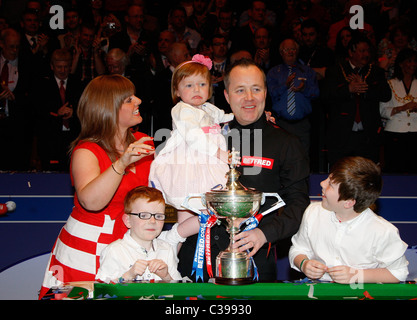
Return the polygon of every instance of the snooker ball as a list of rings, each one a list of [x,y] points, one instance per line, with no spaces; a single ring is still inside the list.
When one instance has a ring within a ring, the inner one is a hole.
[[[15,210],[16,208],[16,203],[13,201],[8,201],[7,200],[6,205],[8,209],[8,212],[11,212]]]

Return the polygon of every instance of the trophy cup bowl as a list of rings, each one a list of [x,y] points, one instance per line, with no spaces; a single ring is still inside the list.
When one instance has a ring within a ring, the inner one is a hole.
[[[228,248],[220,252],[216,259],[216,276],[215,281],[217,284],[238,285],[253,283],[253,266],[246,252],[240,252],[232,247],[235,241],[234,238],[239,231],[238,227],[234,225],[237,218],[248,218],[257,213],[261,205],[262,199],[262,192],[250,189],[244,190],[215,190],[205,193],[205,199],[207,208],[219,218],[225,218],[227,222],[227,230],[230,235],[230,243]]]

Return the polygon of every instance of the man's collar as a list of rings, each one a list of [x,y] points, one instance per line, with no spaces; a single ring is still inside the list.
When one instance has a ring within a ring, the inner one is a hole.
[[[263,113],[260,118],[256,121],[248,125],[241,125],[236,119],[236,117],[231,121],[230,126],[232,129],[235,128],[239,130],[246,129],[264,129],[268,124],[265,113]]]
[[[30,34],[25,33],[26,38],[30,41],[32,41],[33,37],[36,41],[38,39],[38,35],[37,34],[33,35],[28,35]]]
[[[352,69],[352,70],[356,70],[354,69],[359,68],[359,70],[364,68],[366,66],[360,67],[356,66],[352,63],[350,59],[348,59],[348,62],[350,66]]]
[[[61,80],[63,80],[65,84],[65,86],[68,80],[68,76],[66,79],[60,79],[54,75],[54,77],[58,84],[60,84]]]
[[[16,65],[17,67],[18,58],[17,58],[14,60],[10,60],[6,59],[1,53],[1,61],[2,63],[7,60],[10,65]]]

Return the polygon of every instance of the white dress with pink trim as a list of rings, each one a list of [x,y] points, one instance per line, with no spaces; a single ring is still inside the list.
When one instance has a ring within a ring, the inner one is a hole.
[[[209,103],[205,103],[199,107],[195,107],[180,101],[172,109],[173,129],[170,137],[163,148],[158,153],[155,159],[152,163],[149,178],[150,184],[163,192],[166,202],[179,210],[186,210],[181,205],[185,197],[191,193],[206,193],[219,184],[225,185],[226,181],[225,175],[229,168],[227,164],[216,157],[218,148],[226,151],[226,141],[221,132],[220,124],[233,120],[233,114],[227,114],[222,110]],[[200,199],[189,202],[194,208],[201,209],[205,208]]]

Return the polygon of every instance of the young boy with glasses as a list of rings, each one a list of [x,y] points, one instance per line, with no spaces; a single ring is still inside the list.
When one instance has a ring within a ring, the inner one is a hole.
[[[175,280],[183,279],[177,269],[177,265],[178,261],[176,253],[175,245],[186,240],[178,233],[177,224],[169,231],[164,233],[163,240],[157,238],[161,233],[164,225],[165,215],[165,202],[162,194],[159,190],[150,187],[140,186],[127,193],[124,204],[125,212],[122,220],[129,229],[122,239],[117,240],[108,245],[102,252],[100,259],[100,267],[96,276],[96,279],[107,283],[112,282],[117,282],[125,280],[162,280],[166,281]]]

